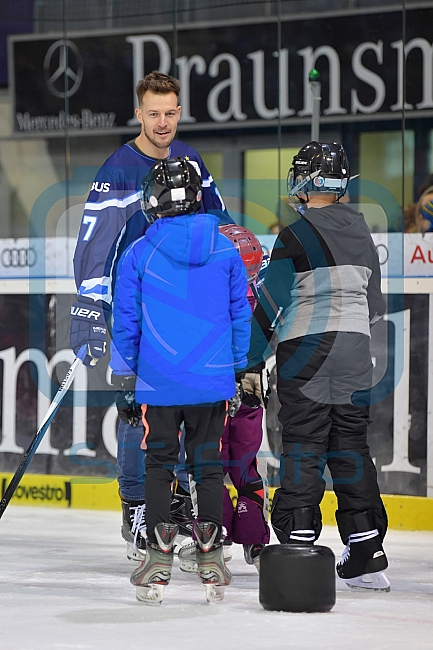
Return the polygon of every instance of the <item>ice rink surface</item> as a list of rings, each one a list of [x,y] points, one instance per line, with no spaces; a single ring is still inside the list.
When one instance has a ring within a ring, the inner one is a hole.
[[[233,560],[228,565],[235,576],[222,604],[209,605],[205,602],[204,589],[196,576],[182,573],[176,558],[172,581],[165,591],[165,599],[160,607],[150,607],[135,601],[135,588],[130,585],[129,576],[135,564],[125,558],[125,546],[120,537],[120,513],[109,512],[17,507],[10,506],[0,522],[0,587],[1,591],[0,648],[10,650],[158,650],[162,648],[184,650],[277,650],[286,648],[300,650],[402,650],[426,648],[433,649],[433,533],[421,532],[389,531],[385,546],[390,563],[387,574],[391,582],[391,593],[362,593],[351,590],[337,578],[337,602],[331,613],[297,614],[264,611],[258,600],[258,575],[255,568],[245,564],[241,546],[234,546]],[[338,558],[343,550],[335,528],[327,527],[322,533],[319,543],[331,547]]]

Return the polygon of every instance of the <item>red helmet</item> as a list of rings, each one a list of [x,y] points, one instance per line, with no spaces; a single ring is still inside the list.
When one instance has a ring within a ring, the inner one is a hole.
[[[261,245],[257,238],[249,229],[233,224],[227,224],[219,227],[220,232],[228,238],[234,245],[240,253],[246,269],[248,282],[253,282],[257,277],[261,267],[263,255]]]

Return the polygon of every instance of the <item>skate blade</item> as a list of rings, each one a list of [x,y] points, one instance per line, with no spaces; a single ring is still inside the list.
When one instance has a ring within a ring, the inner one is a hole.
[[[350,579],[344,579],[347,585],[351,588],[357,590],[365,590],[367,589],[377,591],[390,592],[390,583],[384,572],[377,572],[375,573],[366,574]]]
[[[156,584],[153,584],[145,586],[136,586],[136,599],[140,602],[142,602],[150,606],[158,606],[162,603],[164,592],[164,585]]]
[[[221,585],[209,584],[205,584],[206,599],[208,603],[212,604],[216,604],[222,602],[224,598],[225,590],[225,586]]]
[[[127,542],[126,554],[128,560],[132,560],[137,562],[141,562],[145,560],[146,555],[146,551],[142,552],[137,549],[135,551],[132,543]]]

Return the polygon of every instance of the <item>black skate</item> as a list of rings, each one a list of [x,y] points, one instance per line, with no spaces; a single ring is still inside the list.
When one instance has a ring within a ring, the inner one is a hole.
[[[147,543],[146,555],[140,566],[135,569],[131,575],[130,582],[136,586],[136,596],[137,600],[149,605],[160,605],[163,599],[164,587],[170,582],[174,555],[173,550],[174,540],[178,532],[177,525],[161,523],[156,526],[154,530],[158,543],[159,544]]]
[[[369,589],[388,592],[390,591],[390,584],[384,572],[388,565],[387,559],[377,530],[351,534],[347,545],[343,552],[341,561],[337,564],[336,568],[338,576],[343,579],[350,588],[357,589]]]
[[[127,549],[126,553],[129,560],[141,561],[144,559],[146,551],[145,528],[145,505],[144,501],[135,501],[129,502],[122,499],[122,522],[121,533],[123,538],[127,544]]]
[[[177,485],[176,490],[172,496],[170,514],[170,522],[178,526],[179,532],[175,544],[175,554],[182,548],[182,542],[192,542],[192,530],[194,522],[194,515],[191,497],[181,486]]]
[[[260,571],[260,554],[265,546],[264,544],[251,544],[247,545],[243,545],[245,563],[255,566],[258,572]]]
[[[225,587],[231,583],[232,579],[231,572],[227,569],[224,559],[222,529],[214,523],[208,522],[196,522],[194,525],[194,531],[197,541],[196,556],[199,576],[205,586],[206,594],[206,598],[209,603],[217,603],[222,601],[224,597]]]

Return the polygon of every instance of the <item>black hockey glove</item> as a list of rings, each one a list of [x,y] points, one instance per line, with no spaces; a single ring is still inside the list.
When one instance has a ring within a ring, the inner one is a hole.
[[[136,376],[121,376],[112,374],[111,379],[112,385],[116,388],[115,397],[116,405],[119,416],[121,420],[130,425],[136,427],[140,426],[142,421],[142,416],[141,405],[135,401],[135,390]]]
[[[71,348],[76,354],[83,345],[87,345],[87,354],[83,362],[86,366],[91,367],[95,366],[98,360],[105,355],[106,351],[107,329],[106,320],[109,312],[102,308],[92,300],[81,298],[71,306],[70,343]]]
[[[227,412],[229,417],[234,417],[239,410],[242,403],[243,392],[242,385],[241,381],[245,375],[245,371],[240,371],[235,374],[236,389],[236,393],[232,398],[228,400],[228,408]]]

